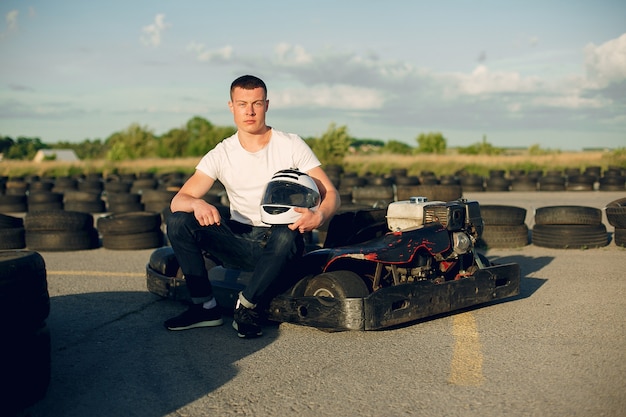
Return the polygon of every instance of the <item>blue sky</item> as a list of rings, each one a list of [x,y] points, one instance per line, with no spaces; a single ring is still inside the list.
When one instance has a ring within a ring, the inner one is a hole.
[[[236,76],[249,73],[262,77],[268,85],[270,105],[268,125],[306,137],[320,135],[333,123],[347,126],[350,134],[358,138],[395,139],[415,146],[419,133],[442,132],[449,146],[465,146],[481,141],[484,135],[493,146],[530,146],[537,143],[543,148],[575,150],[591,147],[626,147],[626,2],[620,0],[574,1],[419,1],[317,0],[313,2],[290,1],[110,0],[105,2],[0,0],[0,135],[36,137],[47,143],[105,138],[136,123],[159,135],[185,124],[191,117],[200,116],[217,125],[234,125],[227,106],[229,85]]]

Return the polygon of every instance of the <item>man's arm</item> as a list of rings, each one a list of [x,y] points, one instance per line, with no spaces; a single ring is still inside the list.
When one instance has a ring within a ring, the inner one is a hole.
[[[295,208],[296,211],[302,213],[302,217],[288,227],[293,230],[299,229],[303,233],[318,228],[332,217],[336,212],[340,206],[340,200],[339,193],[330,179],[322,168],[318,166],[307,172],[310,177],[314,179],[320,192],[321,200],[320,207],[315,211],[302,208]]]
[[[200,224],[204,226],[215,224],[219,225],[221,220],[219,212],[216,207],[206,202],[203,198],[213,185],[215,180],[200,171],[196,170],[194,174],[188,179],[171,201],[170,208],[172,212],[180,211],[193,213]]]

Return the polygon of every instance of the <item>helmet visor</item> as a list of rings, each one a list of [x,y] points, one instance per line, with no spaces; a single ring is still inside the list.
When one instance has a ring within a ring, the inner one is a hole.
[[[262,204],[267,205],[276,205],[309,208],[316,207],[320,201],[320,196],[318,192],[305,186],[295,183],[287,181],[271,181],[267,186],[263,199]]]

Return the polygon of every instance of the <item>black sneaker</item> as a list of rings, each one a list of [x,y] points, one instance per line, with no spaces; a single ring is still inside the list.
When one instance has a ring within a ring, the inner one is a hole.
[[[202,304],[194,304],[189,309],[178,316],[167,320],[164,322],[164,326],[169,330],[183,330],[202,327],[213,327],[222,325],[223,321],[220,313],[217,307],[209,309],[203,308]]]
[[[247,308],[241,304],[240,300],[237,300],[237,302],[234,313],[234,320],[232,324],[233,328],[237,330],[239,338],[253,338],[262,336],[261,326],[259,325],[260,319],[259,313],[253,309]]]

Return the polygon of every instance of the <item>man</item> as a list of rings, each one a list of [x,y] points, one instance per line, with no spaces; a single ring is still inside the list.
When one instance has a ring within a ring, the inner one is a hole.
[[[232,136],[225,139],[205,155],[197,165],[196,170],[171,201],[171,214],[167,221],[168,237],[186,279],[193,305],[182,314],[166,321],[164,326],[170,330],[182,330],[200,327],[218,326],[223,324],[211,287],[204,261],[204,251],[227,265],[233,265],[254,271],[249,284],[239,295],[234,314],[233,326],[243,339],[262,336],[260,306],[265,305],[275,296],[273,292],[289,266],[303,251],[303,234],[319,227],[334,215],[340,204],[338,193],[313,152],[299,136],[278,131],[267,125],[265,118],[269,105],[266,85],[260,78],[245,74],[231,83],[229,107],[238,131]],[[264,188],[276,172],[285,169],[297,169],[308,174],[316,183],[322,199],[318,210],[296,208],[301,217],[291,224],[269,226],[261,221],[261,202]],[[230,204],[230,220],[223,220],[217,208],[202,199],[217,179],[224,185]]]

